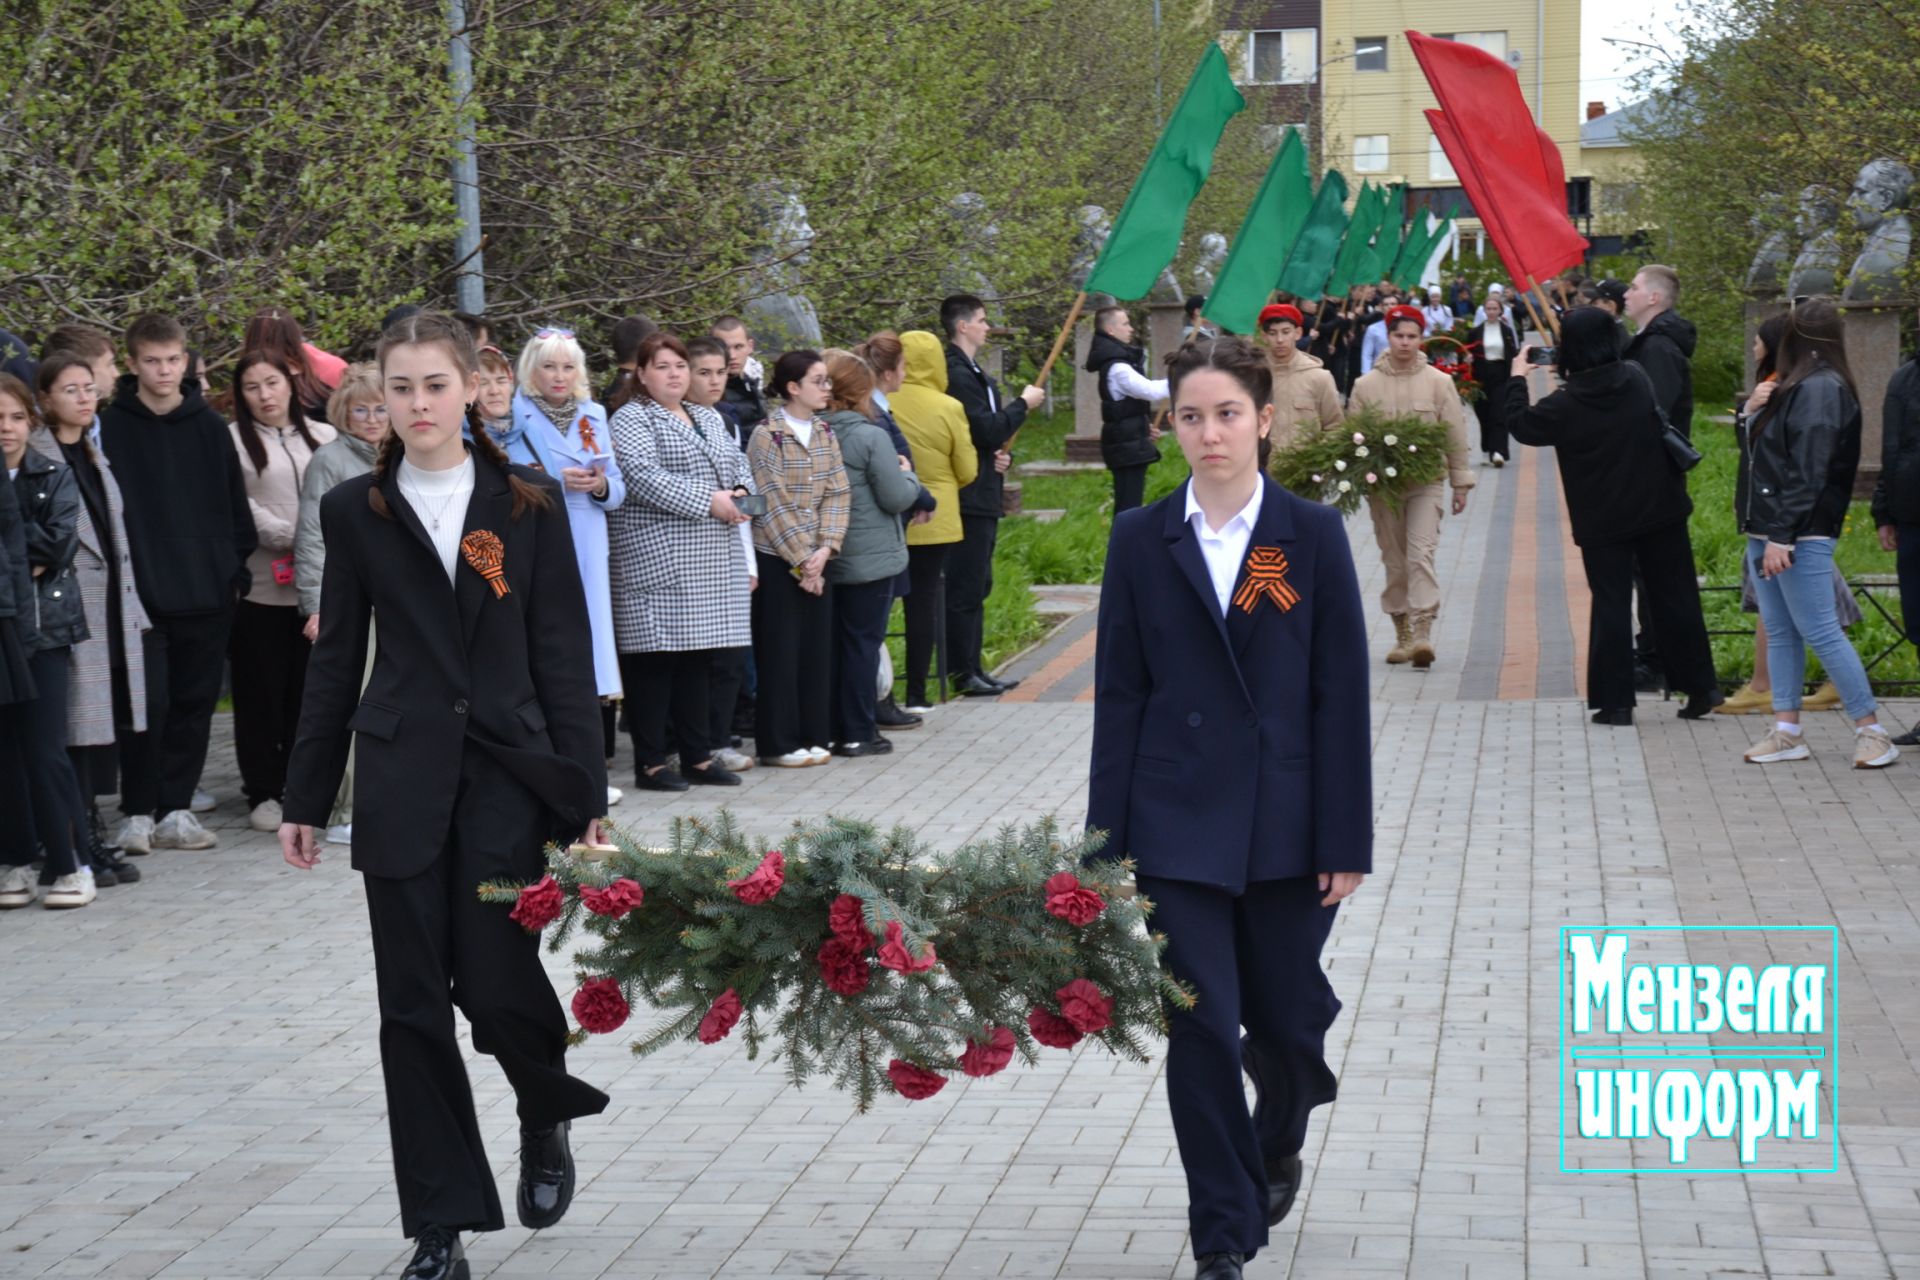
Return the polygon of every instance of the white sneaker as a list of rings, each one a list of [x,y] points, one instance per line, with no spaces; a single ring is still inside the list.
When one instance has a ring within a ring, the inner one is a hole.
[[[1884,729],[1874,728],[1856,728],[1856,742],[1852,767],[1859,769],[1882,768],[1892,764],[1899,758],[1900,752]]]
[[[349,846],[352,840],[352,823],[348,822],[328,827],[325,833],[325,843]]]
[[[1504,467],[1506,459],[1502,454],[1496,451],[1490,455],[1490,459],[1491,463],[1496,469]]]
[[[811,759],[811,763],[816,765],[827,763],[831,758],[831,752],[824,748],[816,746],[809,746],[804,749]]]
[[[153,847],[189,850],[211,849],[218,843],[217,838],[205,829],[196,817],[188,810],[176,810],[166,814],[155,826],[151,842]]]
[[[37,876],[32,867],[23,865],[0,870],[0,909],[13,909],[28,906],[34,901],[37,885]]]
[[[927,705],[909,705],[902,708],[905,713],[911,715],[924,716],[930,714],[936,710],[935,706]]]
[[[270,798],[253,807],[249,816],[249,826],[256,831],[276,834],[283,821],[281,804],[277,801]]]
[[[190,811],[197,814],[213,811],[217,806],[217,799],[210,793],[196,787],[191,797],[190,806]]]
[[[1811,752],[1806,743],[1804,734],[1787,734],[1776,727],[1744,753],[1743,757],[1747,762],[1763,764],[1809,759]]]
[[[91,875],[80,871],[58,877],[48,889],[43,902],[45,907],[53,909],[66,909],[84,907],[93,902],[97,896],[97,889]]]
[[[125,818],[111,843],[127,855],[144,855],[151,853],[155,822],[149,814]]]
[[[607,788],[607,805],[609,809],[620,804],[625,794],[620,788],[610,785]]]
[[[753,758],[739,751],[726,747],[714,754],[724,768],[736,773],[750,770],[756,765]]]
[[[800,768],[809,767],[817,762],[808,750],[801,748],[777,757],[766,758],[766,762],[776,767],[787,768]]]

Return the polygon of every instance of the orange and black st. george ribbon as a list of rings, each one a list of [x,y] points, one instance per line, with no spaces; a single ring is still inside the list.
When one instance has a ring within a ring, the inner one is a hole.
[[[1283,551],[1276,547],[1255,547],[1249,553],[1246,576],[1234,597],[1233,604],[1250,613],[1262,598],[1269,599],[1284,613],[1300,600],[1299,593],[1287,582],[1288,562]]]
[[[464,536],[460,545],[466,561],[493,587],[497,598],[508,594],[510,589],[504,578],[504,547],[498,536],[488,530],[474,530]]]

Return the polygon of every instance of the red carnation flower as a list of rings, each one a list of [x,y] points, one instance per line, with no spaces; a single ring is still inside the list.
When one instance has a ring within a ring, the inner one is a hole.
[[[1003,1027],[991,1027],[986,1044],[971,1041],[960,1057],[960,1067],[967,1076],[984,1077],[996,1074],[1008,1066],[1014,1054],[1016,1041],[1012,1031]]]
[[[1056,992],[1062,1015],[1075,1029],[1085,1034],[1094,1034],[1111,1026],[1111,1013],[1114,1001],[1089,980],[1081,978],[1072,981]]]
[[[1063,1049],[1073,1049],[1082,1038],[1080,1032],[1066,1019],[1040,1008],[1035,1008],[1029,1013],[1028,1026],[1035,1039],[1045,1046]]]
[[[729,988],[715,1000],[699,1025],[697,1037],[702,1044],[713,1044],[726,1037],[734,1027],[742,1015],[743,1005],[733,988]]]
[[[905,946],[902,923],[896,920],[886,923],[886,941],[880,948],[878,954],[880,962],[887,967],[901,973],[917,973],[930,969],[938,962],[932,943],[926,945],[923,955],[918,960],[912,957]]]
[[[580,893],[582,903],[592,912],[618,920],[643,903],[644,889],[630,878],[621,877],[603,889],[582,886]]]
[[[854,895],[842,894],[835,899],[830,908],[829,919],[830,928],[834,936],[853,951],[862,952],[874,946],[874,937],[865,924],[862,900]]]
[[[561,914],[565,901],[564,891],[551,875],[546,875],[539,881],[520,890],[516,903],[510,912],[509,918],[530,932],[538,933]]]
[[[863,954],[838,938],[828,938],[822,946],[817,957],[821,977],[830,990],[842,996],[856,996],[866,991],[871,979],[871,968]]]
[[[886,1072],[894,1088],[900,1095],[910,1100],[918,1100],[930,1097],[940,1091],[947,1079],[937,1073],[897,1058],[890,1061]]]
[[[1072,872],[1061,872],[1049,878],[1045,885],[1047,911],[1075,927],[1081,927],[1090,923],[1104,911],[1106,903],[1096,891],[1086,888]]]
[[[745,877],[727,882],[739,901],[747,905],[760,905],[772,899],[784,886],[784,855],[775,849],[766,854],[755,870]]]
[[[571,1006],[575,1018],[581,1027],[590,1033],[603,1034],[617,1030],[629,1017],[630,1007],[616,979],[608,977],[591,980],[583,983],[572,999]]]

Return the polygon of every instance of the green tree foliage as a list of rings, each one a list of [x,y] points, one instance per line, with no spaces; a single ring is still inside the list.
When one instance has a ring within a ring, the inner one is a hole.
[[[1684,310],[1701,325],[1704,340],[1695,370],[1710,385],[1731,384],[1740,363],[1741,310],[1748,268],[1766,235],[1792,226],[1796,194],[1811,184],[1845,195],[1865,161],[1888,155],[1920,167],[1920,7],[1907,0],[1718,0],[1690,11],[1670,67],[1671,85],[1656,96],[1656,109],[1634,139],[1645,155],[1644,207],[1657,232],[1655,255],[1680,269]],[[1860,243],[1851,220],[1842,212],[1842,261],[1849,264]],[[1915,297],[1920,299],[1920,277],[1912,277]]]
[[[924,324],[941,294],[984,280],[1036,334],[1064,307],[1079,206],[1118,208],[1154,137],[1156,61],[1174,94],[1208,38],[1204,0],[1168,0],[1157,32],[1148,5],[1113,0],[469,0],[489,311],[512,332],[527,322],[563,319],[591,331],[631,311],[690,327],[781,287],[766,260],[783,257],[789,286],[813,297],[827,333],[843,339],[885,324]],[[0,316],[15,330],[40,330],[70,318],[115,326],[146,306],[179,311],[216,356],[231,348],[247,315],[268,301],[288,306],[324,344],[352,347],[396,301],[451,305],[454,227],[449,164],[458,120],[447,83],[445,8],[436,0],[25,0],[0,18]],[[1230,129],[1194,229],[1231,229],[1266,162],[1258,122],[1246,117]],[[789,198],[805,204],[812,238],[777,242],[771,225]]]

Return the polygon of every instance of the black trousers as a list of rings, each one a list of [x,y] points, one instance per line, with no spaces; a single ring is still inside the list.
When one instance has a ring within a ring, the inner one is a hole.
[[[831,711],[832,586],[820,597],[803,591],[782,559],[757,552],[760,585],[752,596],[753,654],[758,683],[756,703],[756,753],[763,758],[780,756],[805,747],[825,748],[832,740]]]
[[[145,648],[145,676],[149,697],[148,733],[129,737],[147,739],[123,743],[121,761],[123,776],[122,809],[129,815],[163,816],[169,812],[188,809],[206,759],[212,718],[220,694],[234,609],[210,613],[153,616]]]
[[[1498,453],[1505,457],[1512,457],[1512,452],[1503,414],[1505,385],[1511,375],[1508,371],[1495,374],[1489,373],[1481,380],[1485,395],[1473,405],[1478,420],[1482,453],[1487,455]]]
[[[1335,1100],[1338,1080],[1325,1062],[1324,1037],[1341,1008],[1319,960],[1338,907],[1323,907],[1315,876],[1252,883],[1238,896],[1218,886],[1139,875],[1139,892],[1155,902],[1154,927],[1169,938],[1164,960],[1170,972],[1203,994],[1193,1011],[1168,1010],[1167,1093],[1189,1192],[1189,1219],[1195,1254],[1232,1251],[1250,1256],[1267,1243],[1265,1158],[1295,1154],[1304,1146],[1310,1109]],[[1254,1076],[1259,1103],[1250,1115],[1246,1107],[1243,1072]]]
[[[667,735],[669,727],[680,752],[682,770],[704,764],[710,759],[708,678],[716,649],[619,654],[619,664],[627,705],[628,730],[634,744],[636,776],[667,762]]]
[[[1632,604],[1636,573],[1641,581],[1641,597],[1661,642],[1657,660],[1665,667],[1668,688],[1693,696],[1705,696],[1718,688],[1705,625],[1686,522],[1681,521],[1628,541],[1581,549],[1592,597],[1588,661],[1588,706],[1595,709],[1620,709],[1635,706],[1634,671],[1635,654]]]
[[[481,748],[467,744],[452,825],[440,858],[422,874],[402,879],[365,876],[380,1012],[380,1045],[403,1230],[410,1238],[428,1223],[459,1230],[497,1230],[505,1225],[492,1169],[485,1153],[453,1016],[456,1004],[467,1018],[475,1048],[497,1059],[514,1090],[521,1125],[538,1129],[604,1110],[607,1096],[565,1072],[566,1018],[540,959],[540,939],[509,919],[509,907],[479,902],[474,889],[484,880],[533,881],[542,874],[546,817],[539,801]]]
[[[46,853],[45,872],[52,878],[76,872],[76,835],[84,848],[86,836],[86,811],[66,748],[70,647],[60,646],[31,654],[28,665],[39,696],[31,700],[0,706],[0,813],[0,826],[8,829],[0,838],[0,865],[21,866],[34,861],[36,840]]]
[[[984,674],[982,659],[985,602],[992,590],[992,563],[999,525],[998,518],[962,514],[963,540],[951,546],[946,567],[946,632],[949,670],[956,679],[971,674]]]
[[[1150,464],[1139,465],[1111,468],[1114,496],[1114,510],[1115,514],[1143,505],[1146,476]]]
[[[241,600],[236,609],[229,641],[235,750],[248,809],[267,801],[283,799],[287,768],[298,723],[311,644],[302,633],[302,620],[295,606],[268,606]]]
[[[133,731],[130,694],[125,674],[116,672],[114,690],[115,744],[119,778],[118,792],[122,812],[128,816],[153,816],[159,807],[160,746],[168,703],[165,681],[159,677],[165,672],[166,636],[157,626],[142,634],[146,730]]]
[[[909,545],[909,571],[911,590],[904,598],[906,706],[928,706],[927,677],[944,618],[939,614],[941,585],[950,550],[956,544]]]
[[[746,677],[752,649],[748,647],[710,649],[712,660],[708,680],[709,720],[709,746],[716,751],[731,746],[735,718]]]
[[[833,589],[832,740],[837,743],[868,743],[878,735],[875,721],[880,650],[885,641],[886,626],[891,611],[893,580],[889,578],[867,583],[836,585]]]
[[[1920,646],[1920,525],[1897,524],[1896,572],[1899,586],[1902,614],[1902,628],[1910,643]]]

